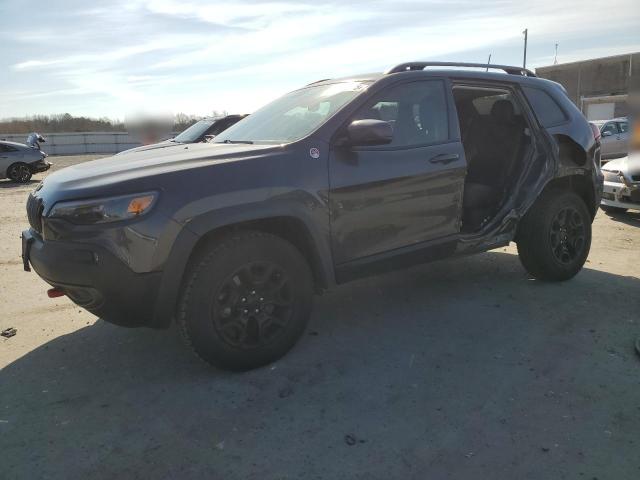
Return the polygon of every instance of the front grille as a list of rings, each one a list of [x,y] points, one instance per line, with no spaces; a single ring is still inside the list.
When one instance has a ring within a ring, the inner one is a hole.
[[[29,194],[26,207],[27,207],[27,214],[29,223],[32,228],[39,233],[42,233],[42,220],[43,204],[42,199],[37,197],[32,194]]]

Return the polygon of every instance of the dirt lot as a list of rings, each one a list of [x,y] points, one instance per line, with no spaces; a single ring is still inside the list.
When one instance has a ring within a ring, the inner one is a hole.
[[[19,234],[27,224],[23,205],[31,186],[18,186],[0,180],[0,329],[15,327],[18,335],[0,342],[0,478],[211,478],[522,479],[640,479],[640,363],[632,344],[640,334],[640,213],[612,218],[600,212],[595,221],[593,247],[586,267],[574,280],[561,284],[544,284],[527,278],[512,247],[464,259],[442,262],[355,282],[318,297],[309,330],[297,347],[277,364],[244,374],[232,374],[205,367],[183,347],[175,331],[128,330],[104,323],[63,298],[48,299],[45,284],[36,275],[22,272]],[[53,158],[57,169],[86,158]]]

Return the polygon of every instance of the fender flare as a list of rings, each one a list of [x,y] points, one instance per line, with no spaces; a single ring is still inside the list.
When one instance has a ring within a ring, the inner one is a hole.
[[[162,277],[154,309],[154,319],[152,327],[159,328],[168,328],[173,320],[183,280],[189,261],[194,250],[203,238],[216,230],[249,222],[281,218],[293,219],[301,223],[307,232],[319,259],[318,265],[323,282],[328,286],[336,284],[331,253],[328,212],[307,208],[297,203],[273,201],[266,203],[262,202],[209,211],[191,219],[185,224],[176,238],[164,264]],[[325,216],[325,223],[319,220]],[[321,229],[322,224],[326,225],[326,229]]]

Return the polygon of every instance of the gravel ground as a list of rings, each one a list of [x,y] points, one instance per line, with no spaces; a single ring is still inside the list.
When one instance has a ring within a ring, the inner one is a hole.
[[[611,217],[599,212],[595,222],[592,251],[585,269],[573,280],[560,284],[545,284],[529,279],[518,262],[514,245],[476,256],[424,266],[354,282],[318,297],[309,330],[296,348],[276,364],[241,375],[211,369],[194,359],[181,343],[175,331],[130,330],[106,324],[62,298],[46,298],[46,283],[21,269],[19,233],[27,224],[23,203],[33,184],[21,187],[0,180],[0,329],[17,328],[16,336],[0,339],[0,477],[10,479],[55,478],[73,479],[156,478],[282,479],[286,478],[363,479],[640,479],[640,363],[632,344],[640,334],[640,213]],[[53,157],[56,168],[89,159],[85,157]]]

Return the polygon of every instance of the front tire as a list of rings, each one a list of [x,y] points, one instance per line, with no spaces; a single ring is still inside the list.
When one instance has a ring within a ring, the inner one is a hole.
[[[308,322],[312,304],[313,284],[310,268],[298,249],[280,237],[258,231],[246,231],[232,234],[209,244],[198,254],[187,274],[178,314],[178,322],[183,338],[199,357],[210,364],[231,370],[246,370],[259,367],[277,360],[290,350],[302,334]]]
[[[7,173],[8,178],[15,182],[20,183],[25,183],[29,182],[32,176],[31,170],[27,164],[23,163],[15,163],[8,168]]]
[[[518,228],[517,243],[519,257],[526,270],[536,279],[548,281],[562,281],[572,278],[581,270],[589,254],[591,239],[591,217],[583,200],[573,192],[550,191],[546,193],[536,202],[522,219]]]

